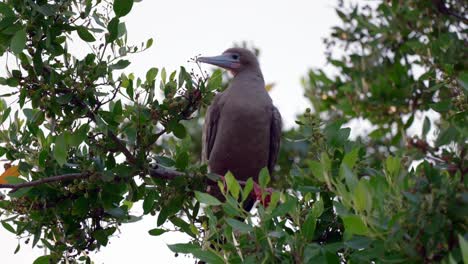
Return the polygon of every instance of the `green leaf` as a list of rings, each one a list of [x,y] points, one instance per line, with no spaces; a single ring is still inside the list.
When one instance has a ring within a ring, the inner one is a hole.
[[[113,8],[116,15],[116,16],[121,17],[125,16],[126,15],[131,11],[133,4],[133,0],[115,0],[114,3]]]
[[[350,234],[363,235],[367,235],[369,231],[367,227],[359,216],[355,215],[346,215],[348,216],[343,216],[341,217],[343,221],[345,228],[345,232]]]
[[[389,156],[386,160],[385,162],[387,171],[391,175],[395,175],[399,172],[401,164],[401,162],[400,158],[391,156]]]
[[[216,89],[220,87],[222,83],[222,71],[218,69],[214,71],[212,75],[211,75],[206,88],[207,91],[211,91]]]
[[[147,40],[146,45],[146,49],[150,48],[153,44],[153,38],[151,38]]]
[[[168,245],[169,249],[174,252],[176,253],[191,254],[197,250],[201,250],[201,248],[197,245],[192,244],[188,243],[180,243],[176,244]]]
[[[153,236],[158,236],[165,233],[166,231],[167,230],[156,228],[149,230],[148,233]]]
[[[343,159],[342,163],[346,164],[350,169],[352,169],[356,163],[358,159],[359,150],[361,149],[357,148],[354,148],[353,150],[347,153],[346,154]]]
[[[181,139],[185,138],[186,134],[186,130],[183,124],[179,123],[177,123],[171,127],[171,130],[176,137]]]
[[[16,232],[12,226],[8,223],[4,221],[1,222],[1,223],[4,228],[10,232],[14,234],[16,234]]]
[[[268,184],[270,181],[270,177],[268,169],[265,167],[260,171],[259,178],[259,184],[262,188],[266,188]]]
[[[321,163],[314,160],[310,160],[308,164],[309,164],[309,167],[314,177],[318,179],[318,180],[323,182],[325,180],[323,168]]]
[[[422,131],[422,132],[423,137],[425,137],[429,131],[431,127],[431,123],[429,118],[426,116],[424,120]]]
[[[106,42],[109,43],[115,41],[118,37],[118,33],[119,25],[120,21],[119,21],[118,17],[114,17],[109,23],[107,27],[109,34],[110,35],[106,36]]]
[[[287,201],[281,204],[273,211],[272,216],[273,217],[284,216],[292,210],[296,205],[296,201],[292,197],[288,197]]]
[[[319,200],[317,200],[313,205],[311,214],[312,213],[313,214],[315,218],[319,218],[322,214],[324,211],[324,203],[322,199]]]
[[[144,214],[148,214],[153,208],[155,202],[156,196],[156,192],[154,191],[149,191],[146,196],[143,202],[143,206]]]
[[[229,218],[227,218],[226,221],[234,230],[245,233],[251,232],[255,229],[253,227],[245,223],[235,219]]]
[[[77,28],[77,32],[80,38],[85,41],[88,42],[92,42],[96,41],[95,37],[90,33],[86,27],[80,26],[78,27]]]
[[[231,172],[229,172],[225,175],[225,179],[227,186],[228,190],[232,195],[235,199],[237,199],[239,198],[240,186],[239,184]]]
[[[184,169],[188,166],[189,160],[189,156],[187,152],[183,152],[179,154],[178,153],[175,163],[175,167],[180,170],[186,170]]]
[[[367,186],[365,181],[367,180],[361,178],[358,184],[353,193],[354,197],[353,197],[355,205],[357,209],[357,210],[361,212],[367,209],[370,204],[369,204],[371,201],[370,196],[368,192]]]
[[[455,141],[458,135],[458,131],[452,126],[451,126],[446,129],[441,131],[436,141],[436,147],[438,147],[449,144],[450,142]]]
[[[155,80],[156,77],[158,73],[158,68],[154,68],[155,67],[151,68],[151,69],[147,71],[146,76],[146,82],[149,83],[150,83]]]
[[[13,53],[18,54],[22,52],[25,47],[26,43],[26,33],[24,29],[21,29],[15,33],[11,40],[10,47]]]
[[[312,211],[307,215],[307,216],[301,228],[301,232],[304,238],[308,241],[312,241],[315,232],[317,219]]]
[[[130,66],[130,61],[126,60],[119,60],[118,62],[109,66],[110,69],[115,70],[120,70],[126,68],[129,64]]]
[[[54,157],[61,167],[62,166],[67,162],[67,147],[65,138],[64,134],[60,134],[60,135],[56,137],[53,153]]]
[[[198,245],[190,244],[181,244],[183,243],[179,244],[168,245],[169,249],[174,252],[178,253],[187,254],[191,254],[195,257],[207,263],[214,264],[221,264],[225,263],[222,257],[219,256],[213,252],[209,251],[205,251],[201,249]]]
[[[196,191],[195,192],[195,197],[199,202],[207,205],[216,206],[221,204],[221,202],[216,198],[209,194]]]
[[[246,182],[243,190],[242,191],[242,201],[244,201],[248,198],[250,194],[253,189],[254,183],[252,178],[249,178]]]
[[[458,236],[460,248],[461,252],[462,252],[463,260],[464,263],[468,263],[468,243],[464,238],[464,237],[459,234]]]
[[[41,256],[36,259],[33,263],[34,264],[49,264],[53,262],[53,259],[51,255],[43,255],[45,256]]]

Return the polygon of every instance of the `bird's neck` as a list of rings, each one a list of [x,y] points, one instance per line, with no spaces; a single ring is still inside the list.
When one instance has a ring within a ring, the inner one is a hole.
[[[233,82],[243,82],[256,83],[256,82],[264,84],[264,80],[263,75],[261,71],[258,67],[254,67],[246,69],[242,71],[235,74],[234,77]],[[265,87],[261,87],[262,89]]]

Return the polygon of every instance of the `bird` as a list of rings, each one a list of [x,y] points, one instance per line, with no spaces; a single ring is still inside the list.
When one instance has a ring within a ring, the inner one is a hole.
[[[225,69],[232,73],[233,77],[227,89],[222,92],[217,93],[207,110],[204,124],[202,140],[202,161],[207,162],[209,172],[224,175],[230,171],[238,181],[245,181],[251,177],[258,183],[258,176],[262,168],[267,167],[271,175],[276,163],[280,146],[282,123],[281,114],[273,104],[272,100],[265,88],[265,81],[257,58],[249,49],[235,47],[228,49],[218,56],[208,57],[198,57],[198,62],[214,65]],[[251,195],[242,205],[249,212],[255,203],[255,198]],[[222,195],[216,185],[211,192],[215,197],[222,199]]]

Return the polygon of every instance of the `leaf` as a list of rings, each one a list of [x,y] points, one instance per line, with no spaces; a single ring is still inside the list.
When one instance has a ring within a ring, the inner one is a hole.
[[[176,253],[191,254],[195,251],[197,250],[201,250],[201,248],[197,245],[192,244],[188,243],[180,243],[176,244],[168,245],[168,246],[170,250]]]
[[[249,196],[249,195],[253,189],[254,183],[252,178],[249,178],[246,182],[243,190],[242,191],[242,201],[245,201]]]
[[[164,234],[166,231],[167,230],[156,228],[149,230],[148,233],[153,236],[158,236]]]
[[[312,211],[307,215],[307,216],[301,228],[301,232],[304,238],[308,241],[312,241],[313,237],[315,232],[317,219]]]
[[[186,131],[185,126],[180,123],[176,123],[176,124],[172,126],[171,130],[176,137],[181,139],[185,138],[186,134],[187,134]]]
[[[156,192],[152,191],[149,191],[149,192],[146,196],[143,202],[143,206],[144,214],[148,214],[153,208],[155,202],[156,196]]]
[[[48,264],[52,263],[52,256],[50,255],[43,255],[45,256],[41,256],[36,259],[33,263],[34,264]]]
[[[358,159],[359,150],[361,149],[357,148],[354,148],[353,150],[347,153],[346,154],[343,159],[342,163],[346,164],[350,169],[352,169],[356,163]]]
[[[153,44],[153,38],[151,38],[147,40],[146,45],[146,49],[150,48]]]
[[[80,26],[78,27],[77,28],[77,32],[80,38],[85,41],[88,42],[92,42],[96,41],[95,37],[90,33],[86,27]]]
[[[358,211],[363,211],[367,209],[370,204],[368,204],[372,201],[369,198],[367,186],[365,181],[367,180],[361,178],[357,186],[354,191],[354,202],[356,207]]]
[[[180,170],[182,171],[183,170],[188,166],[189,160],[189,156],[187,152],[183,152],[178,155],[177,156],[175,163],[175,167]]]
[[[422,135],[425,137],[429,131],[431,127],[431,123],[429,118],[426,116],[424,120],[422,131]]]
[[[220,87],[222,83],[222,71],[218,69],[219,70],[215,70],[212,75],[211,75],[206,88],[207,91],[212,91]]]
[[[225,176],[225,180],[227,185],[228,191],[232,194],[235,199],[237,199],[239,198],[240,186],[239,184],[231,172],[228,172]]]
[[[1,222],[1,223],[4,228],[8,231],[14,234],[16,234],[16,232],[14,228],[8,223],[4,221]]]
[[[53,153],[54,157],[61,167],[62,166],[67,162],[67,147],[65,139],[64,134],[61,134],[56,138]]]
[[[464,263],[468,263],[468,243],[464,238],[464,237],[459,234],[458,236],[459,240],[460,249],[462,253],[463,261]]]
[[[130,61],[126,60],[119,60],[118,62],[109,66],[110,69],[115,70],[120,70],[125,68],[130,65]]]
[[[106,36],[106,42],[108,43],[112,42],[118,38],[118,35],[119,21],[118,17],[114,17],[108,24],[107,28],[109,32],[109,34],[110,35]]]
[[[199,202],[207,205],[216,206],[221,204],[221,202],[216,198],[209,194],[196,191],[195,192],[195,197]]]
[[[7,177],[19,177],[20,175],[19,171],[18,170],[18,166],[12,166],[5,170],[5,172],[1,175],[0,176],[0,184],[3,184],[8,183]]]
[[[273,217],[284,216],[292,210],[296,206],[296,202],[293,198],[289,197],[288,197],[287,201],[281,204],[273,211],[272,216]]]
[[[151,68],[151,69],[147,71],[146,76],[146,82],[149,83],[150,83],[155,80],[156,77],[158,73],[158,68],[154,68],[155,67]]]
[[[26,33],[24,29],[21,29],[15,33],[11,40],[10,47],[13,53],[18,54],[22,52],[25,47],[26,43]]]
[[[268,184],[270,181],[270,177],[268,169],[265,167],[260,171],[259,178],[259,184],[262,188],[266,188]]]
[[[229,224],[234,230],[245,233],[250,232],[251,232],[255,229],[253,227],[245,223],[235,219],[229,218],[227,219],[226,220],[227,224]]]
[[[350,234],[363,235],[367,235],[368,233],[368,229],[367,227],[359,216],[355,215],[346,215],[348,216],[343,216],[341,217],[343,221],[345,228],[345,232],[349,233]]]
[[[314,160],[310,160],[309,162],[309,166],[310,170],[311,171],[313,176],[318,179],[318,180],[323,182],[325,180],[323,168],[321,163]]]
[[[133,4],[133,0],[115,0],[113,6],[114,12],[118,17],[122,17],[126,15],[131,11]]]
[[[450,142],[455,141],[458,135],[458,131],[452,126],[451,126],[446,129],[441,131],[436,141],[436,147],[438,147],[449,144]]]

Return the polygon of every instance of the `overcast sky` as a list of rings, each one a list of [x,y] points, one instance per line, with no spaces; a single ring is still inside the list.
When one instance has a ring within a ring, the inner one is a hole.
[[[300,80],[311,67],[324,67],[325,63],[323,39],[330,33],[330,28],[340,22],[333,9],[337,1],[325,0],[303,0],[287,1],[265,0],[242,0],[230,1],[208,0],[179,0],[163,1],[145,0],[135,4],[131,13],[125,19],[130,42],[139,43],[151,37],[155,40],[152,48],[148,51],[131,57],[132,65],[128,68],[128,72],[133,71],[139,76],[144,76],[147,69],[151,67],[165,67],[169,70],[177,70],[181,64],[189,69],[195,66],[186,61],[197,54],[210,55],[218,55],[231,46],[234,42],[249,41],[261,50],[260,63],[267,83],[274,82],[276,85],[271,93],[274,102],[278,107],[288,127],[294,123],[294,116],[309,106],[304,98]],[[139,222],[122,226],[120,235],[110,239],[110,245],[94,256],[95,263],[130,263],[136,261],[140,263],[194,263],[193,259],[182,256],[175,258],[173,253],[167,248],[166,244],[185,242],[187,238],[177,234],[168,234],[158,237],[150,237],[146,231],[156,227],[156,217],[150,216]],[[15,236],[4,229],[0,228],[0,263],[30,263],[43,252],[37,249],[33,251],[30,246],[22,244],[21,252],[13,254],[17,244]],[[77,56],[87,48],[84,44],[82,50],[76,50]],[[141,205],[137,204],[133,206],[140,212]]]

